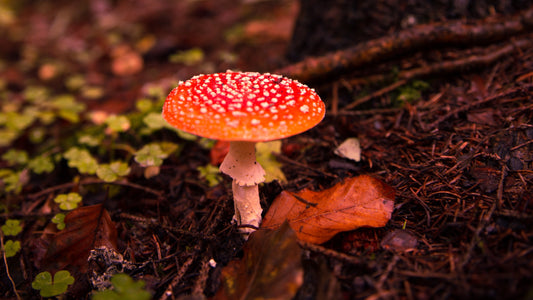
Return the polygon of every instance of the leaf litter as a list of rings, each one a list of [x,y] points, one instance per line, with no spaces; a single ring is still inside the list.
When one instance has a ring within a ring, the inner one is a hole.
[[[309,242],[320,244],[326,242],[339,232],[352,230],[362,227],[382,227],[390,220],[394,205],[395,190],[374,177],[363,175],[351,178],[347,178],[342,182],[324,191],[312,191],[307,189],[294,193],[283,191],[274,201],[266,214],[262,224],[262,228],[278,228],[286,219],[295,231],[299,239]]]

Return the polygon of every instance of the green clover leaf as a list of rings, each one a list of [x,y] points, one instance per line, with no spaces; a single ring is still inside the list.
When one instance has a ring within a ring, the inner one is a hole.
[[[130,169],[127,163],[119,161],[116,161],[109,164],[100,164],[96,171],[96,175],[101,179],[107,182],[111,182],[116,180],[120,177],[126,176],[130,173]]]
[[[51,297],[60,295],[66,292],[68,286],[74,283],[74,279],[67,270],[62,270],[55,273],[54,277],[52,282],[52,277],[50,273],[46,271],[38,274],[35,279],[32,283],[32,288],[40,291],[40,295],[43,297]]]
[[[54,108],[58,109],[58,115],[62,118],[72,123],[78,123],[80,118],[79,116],[81,112],[85,110],[86,106],[82,103],[76,102],[75,98],[71,95],[60,95],[52,99],[51,104]]]
[[[14,165],[18,165],[25,164],[28,160],[28,156],[27,152],[22,150],[11,149],[2,155],[2,159],[9,163],[9,165],[13,166]]]
[[[123,116],[112,115],[107,118],[105,122],[107,126],[107,129],[111,132],[123,132],[128,130],[131,126],[131,124],[127,117]]]
[[[17,195],[21,191],[23,186],[28,182],[29,178],[27,173],[28,172],[24,170],[20,172],[15,172],[9,169],[0,169],[0,184],[4,184],[4,192],[13,192]],[[0,196],[2,191],[0,189]]]
[[[5,224],[1,227],[2,232],[7,236],[15,236],[19,234],[22,230],[21,221],[19,220],[11,219],[7,219]]]
[[[28,163],[28,168],[32,170],[35,174],[49,173],[53,171],[55,166],[54,165],[51,158],[48,156],[41,155],[31,159]]]
[[[94,293],[91,300],[118,300],[122,299],[135,300],[147,300],[151,299],[151,294],[144,289],[145,285],[145,282],[141,280],[135,282],[128,274],[115,274],[110,280],[113,286],[114,290],[106,290],[99,292]]]
[[[56,224],[57,229],[59,230],[63,230],[65,227],[64,218],[65,220],[65,214],[61,213],[57,213],[52,219],[52,223]]]
[[[61,209],[64,210],[70,210],[75,209],[78,205],[78,203],[82,201],[82,197],[77,193],[69,193],[67,194],[62,194],[58,195],[54,198],[54,202],[58,203]]]
[[[167,158],[168,154],[164,152],[159,144],[153,143],[152,144],[148,144],[143,147],[135,153],[135,161],[139,163],[142,167],[154,166],[158,166],[162,165],[163,159]]]
[[[279,141],[265,142],[256,144],[256,151],[257,161],[264,169],[266,173],[265,182],[270,182],[274,180],[277,180],[281,182],[286,182],[287,180],[284,174],[281,169],[282,164],[276,160],[274,153],[281,153],[281,141],[277,140]]]
[[[87,150],[74,147],[72,147],[63,155],[68,162],[68,166],[73,168],[77,168],[80,173],[95,174],[96,170],[98,166],[98,163]]]
[[[200,174],[199,173],[200,178],[207,180],[209,187],[212,187],[217,185],[221,182],[222,178],[220,174],[219,168],[210,164],[205,165],[207,166],[201,166],[197,167],[197,171],[198,170]]]
[[[10,257],[14,256],[20,251],[21,247],[20,241],[7,240],[5,244],[4,245],[4,249],[6,257]]]

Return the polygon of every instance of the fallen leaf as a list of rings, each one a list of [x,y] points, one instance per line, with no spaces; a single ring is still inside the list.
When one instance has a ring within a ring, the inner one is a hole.
[[[276,180],[283,182],[287,182],[285,175],[281,169],[282,163],[278,162],[274,154],[278,154],[281,153],[281,140],[276,141],[256,143],[256,151],[257,161],[264,169],[266,174],[265,177],[265,182],[270,182]]]
[[[389,232],[383,239],[381,243],[381,247],[388,250],[392,251],[401,252],[409,252],[415,250],[418,243],[417,237],[413,234],[405,230],[401,229],[396,229],[396,230]]]
[[[389,220],[393,210],[395,193],[394,189],[376,178],[366,175],[362,175],[357,177],[349,178],[327,190],[315,192],[306,189],[294,194],[284,191],[274,200],[263,221],[261,228],[278,228],[286,219],[295,231],[299,239],[309,242],[320,244],[326,242],[339,232],[353,230],[360,227],[383,227]]]
[[[44,258],[42,262],[42,268],[46,270],[53,271],[61,270],[71,266],[75,267],[81,273],[85,273],[88,266],[87,260],[91,249],[104,246],[108,248],[117,249],[117,234],[115,225],[112,221],[107,211],[100,205],[88,206],[77,208],[66,215],[64,220],[65,228],[55,234],[51,240]]]
[[[144,63],[142,56],[137,52],[129,47],[130,46],[121,45],[112,50],[111,57],[112,55],[112,63],[111,67],[114,74],[120,76],[124,76],[133,75],[139,72],[143,69]]]
[[[222,271],[223,284],[213,299],[221,300],[226,299],[292,299],[303,282],[303,270],[301,262],[301,249],[298,245],[294,231],[286,223],[276,230],[269,230],[261,229],[251,234],[243,249],[244,255],[242,259],[230,262]]]
[[[215,166],[219,166],[222,162],[229,151],[230,142],[226,141],[217,141],[210,151],[210,164]]]
[[[337,148],[334,151],[335,154],[341,157],[353,160],[357,162],[361,161],[361,150],[360,143],[359,139],[355,138],[348,138]]]

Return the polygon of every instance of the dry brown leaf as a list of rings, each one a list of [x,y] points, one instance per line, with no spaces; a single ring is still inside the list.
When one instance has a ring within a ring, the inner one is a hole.
[[[69,266],[74,267],[84,274],[88,266],[87,260],[91,249],[104,246],[110,249],[117,249],[117,235],[116,228],[107,211],[100,205],[88,206],[77,208],[66,215],[64,220],[65,228],[55,234],[50,243],[42,264],[44,270],[62,270]]]
[[[318,244],[326,242],[339,232],[353,230],[360,227],[382,227],[389,221],[393,210],[395,193],[394,189],[376,178],[366,175],[362,175],[357,177],[349,178],[329,189],[317,192],[306,189],[294,194],[284,191],[274,200],[263,221],[262,228],[278,228],[286,219],[295,231],[299,239]]]
[[[230,299],[292,299],[303,282],[303,269],[301,263],[301,249],[298,245],[294,231],[286,223],[276,230],[259,230],[251,234],[244,248],[244,255],[242,259],[230,262],[222,271],[223,284],[213,299],[219,300]]]

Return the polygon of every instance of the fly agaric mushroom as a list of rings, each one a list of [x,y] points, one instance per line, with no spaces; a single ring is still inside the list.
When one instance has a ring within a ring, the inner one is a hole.
[[[296,81],[275,74],[250,72],[236,72],[228,71],[224,73],[199,75],[179,84],[168,96],[163,107],[163,117],[169,124],[183,131],[207,138],[230,141],[230,149],[219,170],[233,178],[232,184],[235,212],[234,219],[241,228],[241,232],[249,233],[260,225],[262,211],[259,198],[258,184],[264,181],[265,171],[256,161],[255,150],[255,143],[280,139],[300,133],[313,127],[321,121],[325,114],[325,105],[314,90]]]

